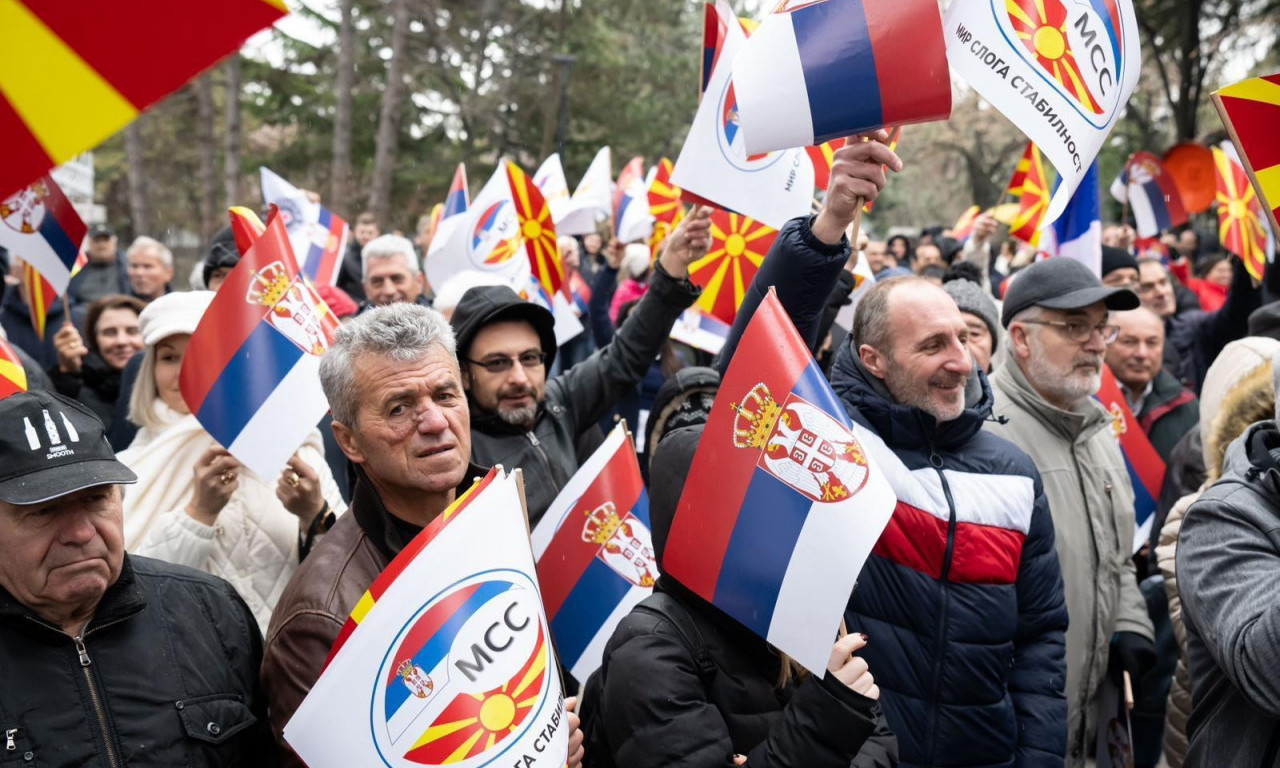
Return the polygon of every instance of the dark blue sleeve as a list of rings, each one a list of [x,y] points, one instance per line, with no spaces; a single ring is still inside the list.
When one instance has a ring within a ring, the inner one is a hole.
[[[1017,583],[1018,616],[1013,663],[1009,678],[1009,689],[1019,723],[1016,763],[1019,768],[1061,766],[1066,752],[1068,707],[1065,695],[1066,680],[1065,637],[1068,620],[1061,569],[1055,549],[1053,523],[1041,483],[1036,477],[1036,493],[1030,526],[1023,547]]]
[[[606,263],[602,263],[594,274],[591,287],[592,294],[588,307],[589,321],[596,347],[603,348],[613,340],[614,328],[609,316],[609,308],[618,285],[618,270],[611,267]]]
[[[846,236],[833,246],[822,242],[811,231],[813,216],[794,218],[785,224],[750,285],[739,308],[730,334],[716,361],[716,367],[724,374],[747,324],[770,287],[775,289],[779,299],[810,349],[816,345],[822,318],[831,290],[852,249]]]

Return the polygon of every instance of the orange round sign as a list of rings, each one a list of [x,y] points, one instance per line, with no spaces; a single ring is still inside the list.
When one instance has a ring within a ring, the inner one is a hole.
[[[1164,163],[1180,193],[1184,206],[1188,213],[1198,213],[1208,210],[1215,198],[1216,187],[1214,162],[1211,150],[1199,144],[1188,142],[1173,146],[1164,154]]]

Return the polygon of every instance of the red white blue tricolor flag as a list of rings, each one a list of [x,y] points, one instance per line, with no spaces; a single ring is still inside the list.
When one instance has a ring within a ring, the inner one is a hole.
[[[378,765],[392,768],[510,766],[563,768],[568,756],[568,729],[560,681],[529,543],[518,475],[494,471],[445,524],[428,526],[386,569],[377,581],[380,596],[363,607],[361,616],[284,730],[284,739],[310,768]]]
[[[658,573],[652,547],[648,501],[631,436],[621,423],[569,481],[534,530],[532,540],[545,607],[559,656],[569,673],[582,684],[600,666],[603,650],[615,627],[634,605],[650,594]]]
[[[731,330],[731,326],[720,319],[695,308],[691,308],[684,311],[680,317],[673,325],[670,338],[714,355],[719,353],[727,340]]]
[[[1051,224],[1061,214],[1093,162],[1137,84],[1141,67],[1141,47],[1132,0],[972,0],[951,3],[943,24],[950,67],[1021,130],[1058,171],[1060,179],[1041,226]]]
[[[1134,217],[1137,233],[1140,238],[1155,238],[1162,232],[1187,223],[1188,215],[1176,184],[1160,159],[1149,152],[1141,151],[1133,154],[1111,186],[1110,193],[1119,202],[1128,203]]]
[[[59,296],[65,293],[87,232],[86,226],[52,177],[47,175],[0,201],[0,247],[7,249],[11,257],[19,258],[38,271]]]
[[[346,222],[319,204],[311,201],[304,192],[267,168],[263,166],[260,170],[263,199],[269,205],[277,206],[287,228],[295,257],[307,278],[316,285],[335,285],[337,280],[349,237],[349,228]]]
[[[1132,551],[1137,552],[1149,539],[1167,466],[1152,445],[1132,411],[1112,372],[1104,364],[1097,399],[1112,416],[1112,429],[1124,459],[1134,493],[1135,532]]]
[[[613,212],[615,235],[620,242],[627,243],[648,239],[653,229],[654,219],[649,210],[648,192],[649,184],[644,171],[642,157],[634,157],[621,171],[615,186]]]
[[[694,459],[664,552],[665,572],[810,670],[823,671],[857,576],[891,515],[897,501],[886,480],[863,448],[871,434],[851,422],[772,290],[753,315],[723,381]]]
[[[733,62],[733,84],[737,94],[740,126],[745,136],[746,152],[755,153],[807,146],[885,126],[945,119],[951,112],[951,85],[936,0],[783,0],[762,22]]]
[[[274,207],[263,232],[252,244],[216,294],[191,339],[178,381],[184,400],[201,425],[236,458],[262,478],[274,478],[329,408],[319,381],[320,356],[329,348],[339,325],[337,319],[297,266],[283,218]]]

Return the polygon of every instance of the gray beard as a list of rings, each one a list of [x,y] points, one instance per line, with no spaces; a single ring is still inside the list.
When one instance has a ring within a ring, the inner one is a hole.
[[[499,408],[496,412],[498,418],[509,425],[526,429],[530,428],[533,423],[537,413],[537,404],[531,406],[518,408],[508,409]]]

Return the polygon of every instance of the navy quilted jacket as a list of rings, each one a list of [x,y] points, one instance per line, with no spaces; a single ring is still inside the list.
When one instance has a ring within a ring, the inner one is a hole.
[[[900,503],[861,575],[847,612],[848,627],[871,637],[864,654],[881,689],[883,713],[899,741],[902,766],[1062,766],[1066,747],[1065,640],[1067,616],[1051,518],[1038,473],[1028,456],[1010,442],[981,430],[994,400],[985,376],[975,371],[962,417],[942,425],[918,410],[893,402],[882,382],[865,372],[847,344],[838,354],[831,380],[851,417],[878,434],[884,443],[865,446],[888,476]],[[787,223],[752,285],[727,347],[730,351],[745,320],[769,286],[774,286],[803,338],[812,342],[823,305],[848,253],[847,243],[824,247],[811,236],[808,217]]]

